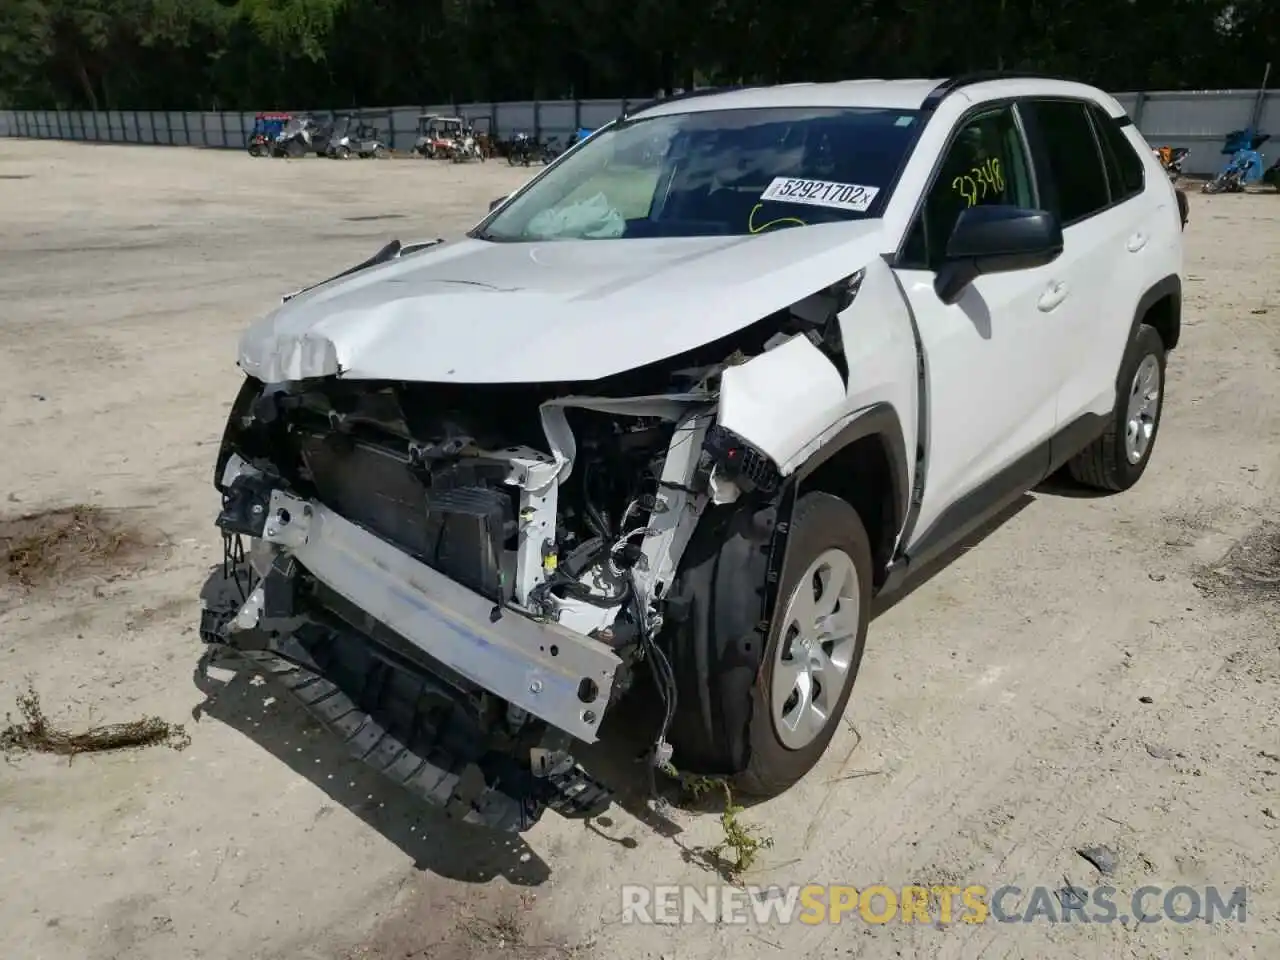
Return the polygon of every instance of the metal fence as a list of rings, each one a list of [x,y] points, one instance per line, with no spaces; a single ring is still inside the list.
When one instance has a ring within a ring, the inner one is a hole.
[[[0,111],[0,137],[13,137],[243,149],[254,124],[255,112],[44,111]],[[1256,91],[1227,90],[1223,91],[1173,91],[1122,93],[1116,95],[1150,143],[1190,147],[1184,171],[1194,174],[1215,173],[1223,163],[1220,151],[1225,134],[1253,123],[1259,99]],[[443,104],[365,109],[383,125],[382,136],[397,151],[411,148],[417,135],[419,115],[427,114],[464,117],[473,120],[487,117],[492,131],[503,138],[521,130],[542,138],[559,137],[563,141],[578,127],[596,128],[649,97],[629,100],[586,100]],[[1273,133],[1280,150],[1280,92],[1266,93],[1255,122],[1259,130]],[[330,114],[356,111],[323,109],[293,113]]]

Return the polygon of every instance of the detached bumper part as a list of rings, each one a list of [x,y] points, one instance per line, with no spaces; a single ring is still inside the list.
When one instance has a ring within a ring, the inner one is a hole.
[[[224,487],[228,493],[219,524],[227,533],[253,536],[276,549],[270,564],[257,565],[260,577],[249,593],[247,564],[229,571],[223,599],[204,610],[200,633],[206,642],[229,646],[276,678],[357,757],[424,800],[462,820],[505,830],[525,830],[549,807],[567,815],[589,815],[607,807],[610,792],[576,765],[564,750],[571,736],[592,743],[607,706],[619,659],[610,649],[551,624],[541,623],[469,590],[320,505],[294,497],[246,473]],[[541,726],[518,736],[479,714],[504,700],[510,713],[534,715],[549,724],[541,743],[529,741]],[[298,588],[300,573],[309,587]]]
[[[239,613],[254,607],[254,597],[242,602],[243,579],[233,577],[223,581],[222,599],[209,602],[202,615],[201,638],[255,665],[276,682],[343,743],[352,756],[454,819],[503,831],[527,831],[548,807],[567,817],[594,815],[608,806],[610,791],[570,760],[537,772],[517,762],[516,754],[496,749],[457,690],[345,623],[337,615],[306,618],[306,622],[291,634],[232,627]],[[265,595],[292,586],[292,573],[277,563],[259,585]],[[292,617],[303,610],[278,611]]]
[[[548,807],[565,816],[587,816],[601,811],[610,801],[610,792],[575,764],[541,778],[517,766],[512,756],[476,754],[472,748],[480,738],[458,716],[441,709],[420,710],[422,702],[443,703],[444,692],[429,681],[372,656],[359,640],[335,636],[324,639],[325,646],[337,655],[326,671],[343,676],[343,686],[271,650],[241,650],[237,653],[286,688],[307,711],[343,742],[349,753],[431,806],[441,808],[454,819],[503,831],[521,832],[535,825]],[[365,692],[359,704],[342,687],[353,688],[352,680]]]
[[[516,831],[527,829],[537,821],[542,805],[529,789],[513,796],[499,788],[490,788],[478,767],[466,765],[443,750],[420,746],[413,749],[362,709],[336,684],[269,651],[243,651],[241,656],[260,667],[283,685],[317,719],[344,742],[350,753],[429,804],[441,807],[464,822],[481,824],[503,830]],[[472,770],[473,774],[464,785],[462,777]]]

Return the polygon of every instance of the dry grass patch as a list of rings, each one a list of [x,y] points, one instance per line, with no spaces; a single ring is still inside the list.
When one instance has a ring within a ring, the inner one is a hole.
[[[148,539],[123,513],[86,505],[76,506],[47,510],[13,518],[0,519],[0,581],[30,590],[88,576],[114,577],[136,569],[142,559],[160,544]]]
[[[1233,545],[1217,565],[1202,572],[1195,585],[1205,594],[1251,605],[1265,602],[1280,603],[1280,523],[1269,521],[1261,524]]]

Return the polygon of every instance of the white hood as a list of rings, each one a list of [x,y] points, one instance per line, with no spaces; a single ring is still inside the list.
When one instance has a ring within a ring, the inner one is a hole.
[[[732,333],[858,270],[882,251],[881,222],[872,220],[781,230],[755,236],[502,243],[466,239],[433,247],[325,284],[293,298],[249,329],[241,341],[239,363],[245,373],[269,383],[337,374],[345,378],[464,383],[583,381],[609,376],[681,353]]]

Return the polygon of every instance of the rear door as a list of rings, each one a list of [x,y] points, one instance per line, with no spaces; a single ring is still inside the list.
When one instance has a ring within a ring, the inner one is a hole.
[[[1073,99],[1033,98],[1020,103],[1046,208],[1057,214],[1063,226],[1064,248],[1061,271],[1075,304],[1058,334],[1061,338],[1057,366],[1059,429],[1067,429],[1087,414],[1109,415],[1114,405],[1116,377],[1146,273],[1146,260],[1154,231],[1143,190],[1144,166],[1115,122],[1095,104]]]

